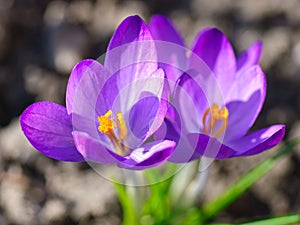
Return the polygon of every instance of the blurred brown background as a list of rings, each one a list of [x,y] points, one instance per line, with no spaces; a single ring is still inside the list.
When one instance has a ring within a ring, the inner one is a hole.
[[[260,128],[276,123],[287,123],[287,132],[286,139],[300,135],[300,0],[281,1],[277,0],[245,0],[241,1],[229,0],[91,0],[48,1],[44,0],[0,0],[0,225],[33,225],[52,224],[73,225],[120,224],[121,210],[111,184],[102,178],[85,164],[75,164],[58,162],[41,155],[30,146],[20,131],[18,117],[27,106],[36,101],[52,101],[63,104],[66,85],[70,71],[76,62],[85,58],[96,58],[105,52],[110,37],[117,26],[127,15],[138,14],[148,21],[152,14],[161,13],[170,17],[184,36],[188,45],[201,29],[208,26],[218,26],[233,43],[237,54],[258,39],[263,40],[264,46],[261,64],[267,76],[268,84],[268,91],[265,105],[254,128]],[[267,216],[296,212],[300,212],[300,148],[279,162],[275,168],[228,209],[217,218],[220,222],[237,222]],[[259,156],[216,162],[212,166],[209,180],[204,195],[204,200],[213,199],[232,182],[262,159],[274,153],[276,148]]]

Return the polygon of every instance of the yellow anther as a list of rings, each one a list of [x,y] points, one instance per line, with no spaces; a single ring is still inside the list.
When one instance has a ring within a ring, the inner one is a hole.
[[[110,109],[107,113],[102,116],[98,116],[98,120],[100,124],[99,123],[98,129],[100,132],[106,134],[113,130],[114,126],[114,124],[113,120],[109,118],[112,114],[112,112]]]
[[[215,103],[213,103],[212,106],[212,117],[217,120],[223,119],[227,119],[229,115],[228,109],[225,107],[222,108]]]
[[[117,119],[116,121],[117,127],[119,131],[119,138],[120,140],[124,140],[127,136],[127,131],[128,133],[127,129],[126,124],[124,120],[121,112],[119,112],[115,115],[117,115]]]
[[[222,109],[218,104],[214,103],[213,102],[212,107],[208,107],[204,113],[202,120],[203,128],[203,133],[208,134],[214,137],[219,137],[226,129],[228,122],[229,112],[225,105]],[[221,124],[220,123],[219,128],[216,132],[216,127],[218,127],[218,123],[220,120]]]
[[[121,112],[118,112],[116,115],[115,121],[109,117],[113,114],[112,110],[107,111],[104,115],[98,117],[99,126],[98,127],[99,132],[104,134],[108,137],[115,147],[116,148],[116,152],[121,155],[125,155],[127,154],[127,150],[122,142],[127,136],[127,128]],[[114,131],[115,127],[117,130],[119,135],[117,136]]]

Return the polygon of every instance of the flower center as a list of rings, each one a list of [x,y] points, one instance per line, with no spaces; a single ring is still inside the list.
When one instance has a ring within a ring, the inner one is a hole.
[[[112,110],[108,110],[104,115],[98,117],[99,126],[98,127],[99,132],[106,135],[114,145],[116,147],[118,155],[125,155],[127,154],[127,150],[123,143],[122,144],[123,140],[127,137],[127,127],[121,112],[116,113],[116,117],[114,121],[112,118],[110,118],[113,113]],[[115,130],[117,130],[117,134],[116,136]]]
[[[212,107],[208,107],[205,112],[202,119],[203,127],[203,133],[209,135],[213,137],[219,137],[226,129],[228,122],[229,111],[228,110],[225,106],[221,108],[220,106],[213,102]]]

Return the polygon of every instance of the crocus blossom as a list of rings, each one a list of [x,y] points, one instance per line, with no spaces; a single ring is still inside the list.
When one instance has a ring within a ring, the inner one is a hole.
[[[73,162],[90,161],[107,164],[116,164],[120,167],[130,169],[143,169],[156,166],[169,158],[175,147],[175,142],[170,140],[148,141],[151,136],[163,121],[168,107],[168,92],[164,79],[164,71],[158,68],[156,48],[151,33],[140,17],[132,16],[125,19],[116,30],[109,44],[105,59],[104,66],[94,60],[89,59],[79,62],[72,70],[68,83],[66,95],[66,107],[50,102],[38,102],[28,107],[21,116],[20,121],[23,132],[34,147],[42,153],[54,159]]]
[[[177,147],[169,161],[183,163],[204,156],[219,159],[224,159],[233,157],[254,155],[271,148],[281,141],[285,132],[285,125],[275,125],[256,131],[248,133],[262,108],[266,93],[266,81],[264,73],[258,64],[262,47],[261,42],[257,42],[252,45],[244,52],[236,58],[231,44],[222,32],[215,28],[208,28],[199,33],[192,44],[190,57],[185,50],[173,52],[172,64],[183,63],[185,73],[181,74],[176,71],[172,74],[167,73],[169,80],[178,82],[173,91],[173,107],[170,107],[166,122],[168,129],[167,137],[178,142]],[[150,20],[150,29],[155,39],[181,45],[185,49],[183,39],[169,20],[163,16],[157,15]],[[169,65],[164,65],[168,71],[172,71]],[[182,68],[181,64],[173,67]],[[164,53],[158,49],[160,55]]]

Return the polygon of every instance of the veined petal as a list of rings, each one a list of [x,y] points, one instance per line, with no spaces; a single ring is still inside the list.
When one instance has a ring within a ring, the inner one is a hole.
[[[129,74],[124,74],[118,79],[128,79],[128,76],[130,73],[131,80],[136,80],[139,78],[144,78],[150,76],[157,68],[157,54],[156,47],[149,29],[142,19],[138,16],[130,16],[125,19],[119,26],[116,30],[110,42],[106,53],[105,60],[105,68],[112,74],[116,73],[124,68],[130,67],[131,69]]]
[[[66,106],[68,114],[71,114],[73,106],[73,103],[76,92],[76,90],[79,84],[82,77],[86,72],[85,70],[93,63],[93,60],[83,60],[75,65],[74,68],[73,68],[69,78],[66,93]]]
[[[235,149],[236,153],[231,157],[255,155],[273,147],[279,143],[282,139],[284,137],[285,131],[285,126],[283,125],[273,125],[273,126],[256,131],[249,134],[243,137],[233,141],[229,144],[231,148]]]
[[[50,157],[58,160],[67,161],[79,162],[84,160],[81,154],[77,150],[74,144],[72,133],[72,126],[71,119],[67,112],[66,108],[60,105],[54,103],[48,102],[38,102],[28,107],[23,113],[20,118],[20,123],[23,131],[25,135],[33,146],[42,153]]]
[[[242,71],[240,70],[248,69],[248,68],[258,64],[261,55],[262,49],[262,42],[260,41],[258,41],[253,44],[244,52],[238,57],[237,62],[237,72]]]
[[[232,140],[244,136],[251,126],[252,126],[261,110],[266,94],[266,81],[265,76],[263,72],[259,66],[254,66],[250,68],[245,70],[236,78],[228,95],[226,100],[227,104],[226,106],[229,111],[229,117],[228,124],[226,132],[226,140]]]
[[[109,150],[102,145],[96,140],[91,137],[86,133],[82,132],[75,131],[71,134],[73,134],[74,140],[77,148],[86,161],[90,161],[99,163],[108,164],[116,163],[118,160],[122,160],[124,158]]]
[[[73,69],[70,76],[67,88],[66,98],[66,102],[68,113],[75,113],[79,114],[83,109],[90,112],[94,110],[95,104],[98,97],[99,92],[103,87],[103,85],[110,75],[104,68],[101,64],[96,61],[91,59],[86,59],[88,60],[83,60],[76,64]],[[116,89],[110,87],[108,95],[110,97],[110,93]]]
[[[119,167],[136,170],[141,170],[157,166],[168,159],[172,153],[175,147],[176,143],[172,141],[166,140],[162,142],[159,141],[148,143],[144,145],[137,149],[134,149],[131,154],[126,158],[128,159],[124,161],[119,163]]]
[[[234,80],[236,69],[236,60],[234,52],[230,43],[226,37],[222,32],[215,28],[211,28],[205,30],[199,34],[195,40],[192,48],[192,52],[199,56],[208,66],[212,70],[219,82],[225,94],[232,84]],[[190,63],[193,64],[193,62]]]
[[[76,76],[75,74],[82,74],[80,80],[77,85],[76,89],[72,93],[72,103],[70,103],[72,110],[72,122],[75,130],[78,130],[87,133],[94,138],[98,136],[97,126],[95,123],[97,116],[102,115],[101,112],[105,113],[109,110],[114,98],[118,94],[118,89],[116,88],[116,84],[111,84],[110,86],[103,95],[101,105],[97,105],[97,100],[99,99],[99,95],[102,90],[104,85],[109,77],[109,74],[104,68],[101,64],[94,60],[83,60],[76,65],[72,73]],[[67,100],[70,98],[67,92]],[[72,84],[72,80],[70,80],[69,84]]]

